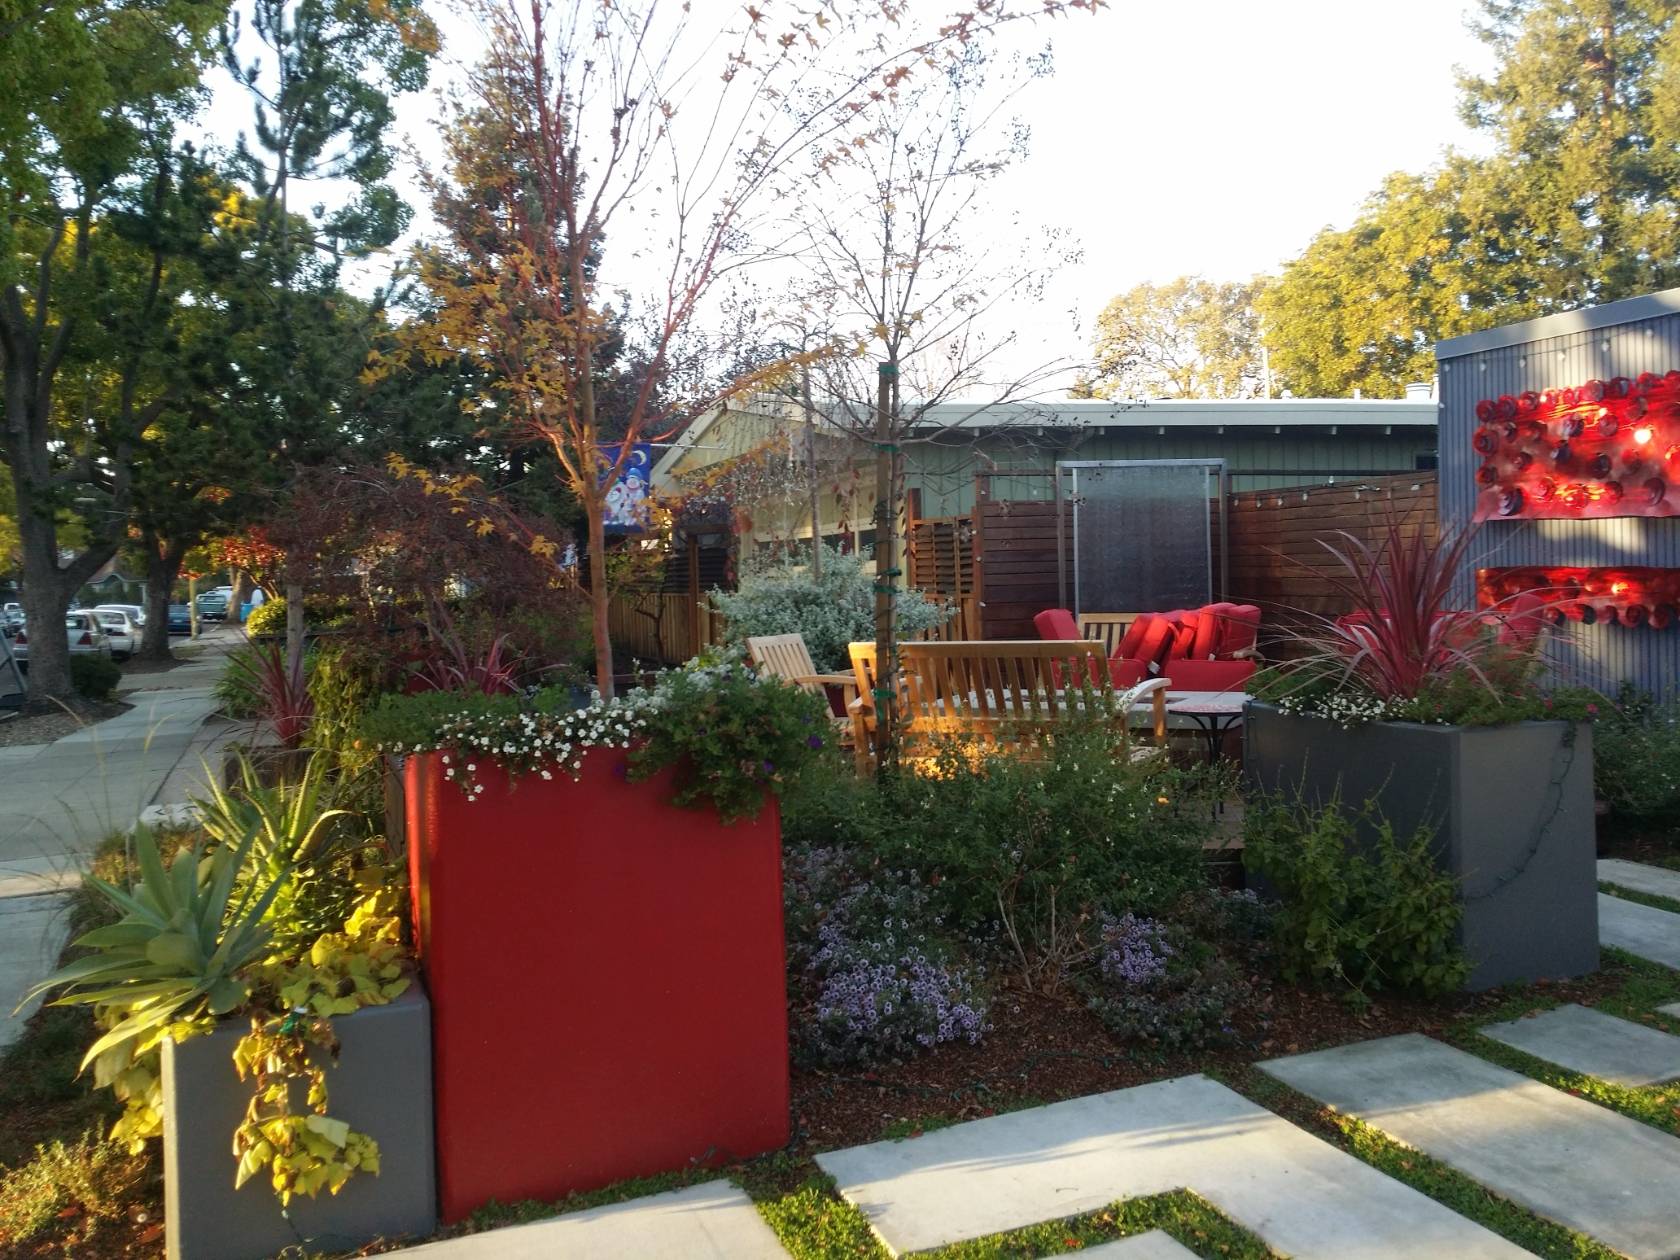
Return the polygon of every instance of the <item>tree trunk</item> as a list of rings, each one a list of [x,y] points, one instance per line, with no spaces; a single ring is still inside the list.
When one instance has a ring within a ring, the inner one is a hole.
[[[295,674],[300,667],[304,651],[306,626],[305,609],[305,588],[301,582],[288,580],[286,587],[286,660],[288,672]]]
[[[813,582],[820,585],[822,572],[821,559],[822,542],[821,521],[821,497],[817,466],[817,443],[809,365],[801,364],[801,389],[805,428],[809,505],[811,516],[811,574]]]
[[[602,698],[607,700],[613,696],[613,659],[608,612],[609,602],[604,526],[604,504],[593,499],[586,503],[592,626],[595,655],[596,684]]]
[[[18,523],[22,544],[24,581],[21,600],[26,616],[28,683],[24,712],[37,713],[58,712],[76,700],[70,678],[68,641],[63,622],[73,590],[58,569],[55,529],[33,512],[19,510]]]
[[[875,743],[878,768],[887,769],[896,755],[897,735],[897,653],[895,605],[898,573],[896,527],[897,514],[893,499],[894,475],[893,413],[892,400],[897,373],[896,363],[879,363],[875,444],[876,448],[875,569],[876,654],[876,677],[873,700],[876,717]]]
[[[185,547],[148,538],[146,547],[147,564],[146,622],[138,655],[141,659],[163,661],[171,659],[168,630],[168,612],[173,586],[177,579]]]
[[[230,595],[227,619],[236,624],[241,620],[241,610],[249,598],[253,583],[249,573],[242,569],[232,569],[231,582],[232,591]]]

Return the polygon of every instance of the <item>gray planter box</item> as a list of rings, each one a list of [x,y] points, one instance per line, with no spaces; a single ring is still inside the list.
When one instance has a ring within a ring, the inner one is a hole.
[[[232,1138],[251,1097],[247,1083],[238,1080],[230,1052],[247,1027],[232,1022],[180,1045],[165,1043],[163,1056],[165,1212],[167,1256],[172,1260],[261,1260],[300,1242],[308,1252],[352,1250],[377,1237],[426,1236],[436,1229],[436,1209],[429,1002],[417,982],[394,1002],[333,1019],[342,1050],[327,1079],[332,1114],[374,1138],[381,1148],[380,1174],[357,1173],[336,1196],[294,1197],[285,1217],[265,1175],[257,1175],[236,1191]]]
[[[1374,798],[1401,838],[1426,824],[1434,828],[1438,862],[1459,881],[1464,910],[1459,939],[1471,967],[1465,988],[1474,991],[1508,983],[1577,976],[1599,967],[1591,727],[1567,722],[1529,722],[1500,727],[1456,727],[1387,722],[1344,728],[1326,719],[1284,714],[1273,706],[1251,701],[1245,718],[1244,768],[1251,785],[1317,806],[1336,793],[1353,809]]]

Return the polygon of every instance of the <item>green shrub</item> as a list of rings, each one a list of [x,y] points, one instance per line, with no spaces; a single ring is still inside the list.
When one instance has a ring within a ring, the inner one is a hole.
[[[1370,802],[1358,813],[1349,813],[1338,799],[1315,811],[1300,803],[1271,799],[1251,804],[1245,819],[1244,867],[1264,877],[1281,900],[1275,916],[1274,942],[1283,976],[1290,980],[1307,979],[1345,984],[1357,1002],[1380,988],[1409,990],[1429,995],[1456,989],[1468,971],[1454,940],[1462,909],[1454,879],[1436,867],[1426,827],[1402,843]],[[1359,834],[1362,827],[1375,838],[1367,843]]]
[[[1659,704],[1630,686],[1624,686],[1614,706],[1609,706],[1593,728],[1595,795],[1609,803],[1615,814],[1635,818],[1660,818],[1680,813],[1680,715],[1674,706]]]
[[[0,1240],[20,1248],[48,1230],[64,1213],[76,1213],[103,1224],[125,1219],[133,1201],[148,1178],[148,1163],[90,1130],[69,1145],[57,1140],[36,1148],[33,1158],[13,1169],[0,1169]]]
[[[109,658],[101,655],[73,654],[70,658],[70,675],[73,688],[77,694],[89,700],[102,701],[109,699],[122,677],[121,669]]]
[[[1236,1036],[1231,1016],[1252,999],[1251,987],[1233,965],[1182,925],[1129,914],[1103,920],[1097,966],[1087,985],[1090,1009],[1118,1036],[1146,1041],[1167,1050],[1192,1050],[1228,1043]]]
[[[712,592],[712,602],[726,618],[730,643],[741,644],[747,637],[796,633],[801,634],[818,672],[850,670],[849,642],[875,639],[875,602],[874,577],[864,571],[862,557],[823,548],[821,580],[814,580],[806,568],[786,563],[744,575],[737,593]],[[918,590],[901,590],[896,601],[899,633],[907,636],[942,625],[948,615],[947,610],[926,600]]]
[[[245,622],[246,634],[253,638],[269,636],[284,635],[286,628],[286,600],[282,597],[272,597],[253,608]]]
[[[383,695],[396,689],[400,674],[390,659],[364,643],[351,640],[321,645],[313,651],[307,689],[313,704],[313,715],[302,744],[330,760],[338,803],[369,813],[378,812],[382,788],[378,750],[362,739],[362,723],[368,711]]]
[[[944,743],[917,773],[901,772],[884,783],[883,818],[864,839],[886,867],[916,870],[935,889],[940,910],[957,929],[996,938],[1027,978],[1053,983],[1094,945],[1102,913],[1162,912],[1203,880],[1201,845],[1212,828],[1212,805],[1224,785],[1203,768],[1177,769],[1162,757],[1134,762],[1108,729],[1068,722],[1047,748],[980,750],[958,742]]]
[[[256,663],[257,649],[252,645],[243,645],[228,654],[212,691],[224,715],[241,720],[254,718],[261,710],[263,702]]]

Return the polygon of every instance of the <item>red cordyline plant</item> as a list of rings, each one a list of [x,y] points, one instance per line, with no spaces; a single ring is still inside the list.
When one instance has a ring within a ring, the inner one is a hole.
[[[505,633],[498,635],[480,657],[471,654],[443,603],[434,599],[431,603],[428,628],[435,651],[432,657],[419,663],[414,676],[422,690],[467,691],[487,695],[519,692],[518,672],[523,662],[522,656],[509,650],[509,636]]]
[[[289,662],[283,645],[277,642],[252,644],[249,656],[234,654],[229,661],[242,672],[258,700],[257,721],[270,727],[285,748],[300,748],[303,736],[314,718],[314,702],[309,692],[307,668],[301,658]]]
[[[1474,530],[1446,529],[1433,539],[1421,528],[1409,532],[1391,518],[1375,547],[1350,533],[1338,530],[1342,544],[1318,540],[1346,572],[1328,577],[1349,603],[1352,611],[1340,617],[1314,615],[1309,625],[1291,636],[1309,651],[1301,666],[1340,673],[1344,681],[1356,679],[1381,699],[1412,699],[1429,686],[1465,672],[1492,689],[1513,662],[1525,669],[1536,647],[1531,635],[1527,643],[1501,642],[1493,629],[1502,616],[1499,609],[1469,610],[1450,607],[1454,581],[1474,535]]]

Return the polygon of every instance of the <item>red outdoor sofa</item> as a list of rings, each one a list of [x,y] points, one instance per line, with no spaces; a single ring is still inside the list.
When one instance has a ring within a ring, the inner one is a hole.
[[[1194,610],[1139,614],[1109,657],[1109,668],[1115,688],[1131,687],[1151,676],[1167,677],[1175,689],[1183,691],[1239,691],[1256,670],[1255,649],[1261,613],[1257,606],[1220,602]],[[1075,616],[1067,609],[1048,609],[1036,615],[1033,622],[1042,640],[1068,640],[1082,638]]]

